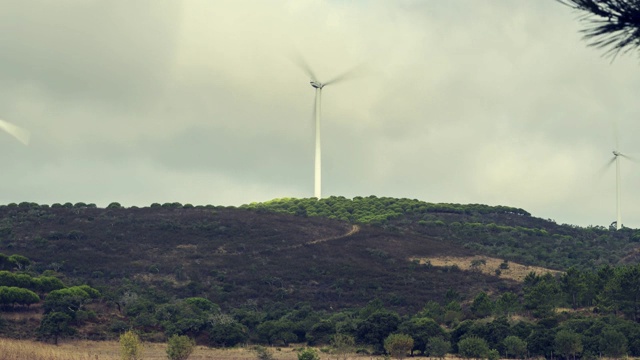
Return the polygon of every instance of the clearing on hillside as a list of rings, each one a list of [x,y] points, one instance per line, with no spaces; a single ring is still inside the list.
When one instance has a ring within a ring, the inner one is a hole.
[[[477,271],[489,275],[493,275],[505,279],[513,280],[519,282],[523,282],[525,277],[531,272],[541,275],[547,273],[558,274],[563,272],[541,267],[524,265],[513,262],[505,262],[504,260],[485,256],[470,256],[464,257],[442,256],[440,257],[434,257],[410,258],[409,261],[419,261],[420,264],[429,264],[436,267],[449,267],[455,265],[462,270],[466,270]],[[503,264],[507,264],[509,268],[504,268]],[[495,270],[500,270],[497,274]]]

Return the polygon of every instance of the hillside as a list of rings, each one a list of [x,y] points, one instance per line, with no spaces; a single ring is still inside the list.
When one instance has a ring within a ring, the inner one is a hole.
[[[215,207],[186,208],[173,204],[143,208],[124,208],[116,206],[102,209],[80,205],[46,207],[33,204],[0,207],[0,252],[20,254],[34,260],[33,270],[41,272],[48,269],[62,272],[74,283],[87,283],[113,291],[113,297],[136,288],[154,289],[167,297],[203,296],[226,308],[234,308],[250,300],[262,304],[277,301],[292,305],[305,301],[317,308],[337,308],[362,306],[376,297],[397,308],[419,309],[427,300],[441,300],[449,287],[465,295],[496,286],[512,286],[492,276],[420,266],[408,259],[414,256],[424,257],[445,255],[462,256],[473,255],[473,251],[433,237],[410,233],[404,234],[370,225],[362,225],[352,234],[352,225],[344,221],[319,217],[303,217],[256,210]]]
[[[572,266],[593,267],[603,264],[616,265],[635,261],[640,237],[635,230],[612,231],[596,227],[582,228],[533,217],[522,209],[481,205],[433,204],[407,199],[378,198],[373,196],[368,198],[282,199],[238,208],[157,203],[145,208],[125,208],[115,203],[104,209],[81,203],[49,206],[28,203],[0,206],[0,252],[24,255],[34,261],[33,270],[41,272],[48,269],[62,272],[74,283],[88,283],[106,287],[116,297],[128,287],[150,287],[169,297],[202,296],[230,309],[251,300],[260,303],[277,301],[292,304],[307,302],[318,308],[361,306],[376,297],[397,308],[417,309],[429,300],[441,300],[448,288],[463,294],[513,286],[509,281],[491,276],[442,267],[420,266],[410,259],[483,255],[527,265],[563,270]],[[353,231],[353,224],[359,224],[357,233]]]
[[[149,340],[162,341],[172,334],[188,334],[204,345],[227,346],[247,342],[285,345],[293,341],[326,344],[334,333],[346,333],[380,353],[383,337],[371,337],[396,331],[418,332],[412,326],[431,321],[456,345],[463,333],[485,336],[483,326],[505,326],[505,316],[516,314],[522,319],[513,323],[513,334],[536,341],[536,330],[556,331],[575,316],[565,314],[548,323],[558,308],[571,307],[584,313],[624,314],[624,319],[585,317],[592,322],[606,321],[638,342],[629,353],[640,354],[640,327],[629,327],[639,318],[636,293],[628,292],[629,285],[640,280],[640,266],[621,266],[637,263],[639,232],[631,228],[615,231],[599,227],[582,228],[533,217],[525,210],[500,206],[425,203],[417,200],[370,197],[363,198],[281,199],[238,207],[195,206],[172,203],[126,208],[114,203],[103,209],[85,203],[44,205],[25,203],[0,206],[0,306],[0,336],[53,339],[59,336],[77,336],[90,339],[112,339],[126,329],[135,328]],[[548,348],[535,348],[533,354],[547,354]],[[491,346],[502,347],[496,337]],[[501,316],[490,323],[483,319]]]
[[[333,197],[317,201],[313,199],[279,199],[268,202],[245,205],[244,208],[255,209],[313,217],[317,216],[373,225],[400,234],[426,237],[465,247],[473,253],[487,255],[525,264],[561,270],[574,266],[581,268],[591,268],[606,264],[613,266],[637,262],[639,255],[637,250],[640,246],[640,231],[627,228],[615,231],[599,226],[581,227],[566,224],[560,225],[553,220],[537,218],[522,209],[503,206],[490,206],[478,204],[437,204],[411,199],[381,198],[371,196],[348,199],[341,197]]]

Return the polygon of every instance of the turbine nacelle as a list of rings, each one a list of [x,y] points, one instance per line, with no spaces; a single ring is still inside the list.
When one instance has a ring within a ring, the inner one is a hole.
[[[322,89],[325,85],[315,80],[311,80],[310,82],[311,86],[317,89]]]
[[[616,157],[621,156],[619,155],[623,155],[621,153],[616,150],[615,150],[611,152],[614,153],[612,154]]]

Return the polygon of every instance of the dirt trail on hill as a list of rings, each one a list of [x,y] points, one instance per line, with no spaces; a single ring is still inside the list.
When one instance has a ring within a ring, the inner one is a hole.
[[[250,252],[253,254],[258,254],[268,252],[281,252],[287,250],[299,248],[305,246],[315,245],[321,243],[337,240],[343,239],[352,236],[356,234],[360,231],[360,225],[352,225],[351,229],[348,232],[341,235],[313,240],[300,244],[293,245],[284,247],[280,247],[276,249],[268,249],[257,251]],[[224,244],[216,252],[216,254],[221,255],[241,255],[241,253],[235,252],[231,253],[226,251]]]
[[[337,236],[325,238],[318,239],[314,240],[301,244],[294,245],[282,248],[280,248],[280,251],[285,250],[297,248],[304,246],[308,246],[330,241],[342,239],[352,236],[360,231],[360,225],[352,225],[352,228],[347,233]]]

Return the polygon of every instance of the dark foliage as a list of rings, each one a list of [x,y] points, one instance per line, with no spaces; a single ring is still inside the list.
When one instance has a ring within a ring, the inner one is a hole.
[[[487,205],[431,204],[412,199],[371,198],[284,199],[248,205],[241,209],[171,203],[144,208],[126,208],[114,203],[107,210],[79,203],[48,207],[30,203],[0,207],[0,250],[13,256],[0,255],[0,286],[17,286],[37,292],[45,301],[38,308],[46,312],[38,332],[42,339],[70,335],[79,329],[84,337],[116,338],[123,330],[134,328],[150,339],[162,339],[172,335],[188,335],[202,344],[230,347],[244,342],[281,345],[304,342],[326,345],[335,334],[344,334],[381,352],[385,337],[399,331],[414,337],[414,350],[424,353],[430,349],[429,339],[441,339],[458,352],[458,342],[474,336],[503,353],[505,337],[514,336],[525,341],[532,356],[549,356],[556,345],[556,334],[563,329],[580,335],[590,353],[640,355],[640,296],[634,284],[640,284],[640,267],[637,263],[640,233],[630,228],[614,231],[601,227],[583,228],[536,218],[522,209]],[[522,284],[452,267],[440,268],[410,260],[414,257],[467,256],[480,254],[504,258],[502,269],[507,270],[511,261],[566,270],[558,276],[530,274]],[[576,313],[558,313],[558,308],[574,308]]]
[[[621,52],[626,52],[636,49],[640,46],[640,1],[634,0],[556,0],[583,13],[582,20],[589,24],[583,31],[586,39],[590,41],[590,45],[601,48],[608,48],[606,54],[610,55],[614,57]]]

